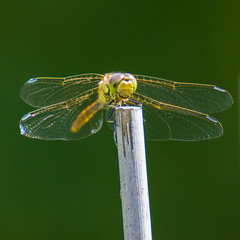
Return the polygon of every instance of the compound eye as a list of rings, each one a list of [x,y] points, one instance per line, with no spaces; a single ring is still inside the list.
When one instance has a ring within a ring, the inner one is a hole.
[[[133,92],[135,92],[137,88],[137,81],[135,77],[134,75],[133,77],[133,75],[129,73],[125,73],[125,77],[127,77],[128,78],[131,83],[132,81],[133,87]]]
[[[116,73],[112,75],[109,82],[109,87],[111,92],[115,94],[117,93],[118,83],[119,85],[120,81],[124,78],[124,75],[121,73]]]

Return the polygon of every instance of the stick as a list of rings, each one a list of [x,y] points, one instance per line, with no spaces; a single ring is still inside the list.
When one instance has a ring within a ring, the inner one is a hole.
[[[142,109],[141,107],[136,107],[128,106],[126,107],[117,107],[115,110],[115,119],[117,138],[118,155],[119,161],[120,181],[121,189],[122,211],[123,216],[124,238],[126,240],[152,240],[150,210],[148,189],[147,172],[145,152],[145,148],[143,124]]]

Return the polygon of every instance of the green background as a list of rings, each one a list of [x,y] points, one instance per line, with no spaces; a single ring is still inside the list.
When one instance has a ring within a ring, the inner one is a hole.
[[[0,240],[21,239],[29,240],[68,239],[123,239],[122,223],[118,168],[116,164],[117,154],[111,131],[105,124],[99,132],[93,136],[79,141],[66,142],[60,141],[44,141],[29,139],[19,134],[18,123],[22,115],[34,109],[22,101],[19,96],[20,88],[28,78],[39,76],[66,76],[89,72],[104,73],[114,71],[125,71],[170,79],[176,81],[207,83],[223,87],[231,93],[234,99],[234,105],[226,111],[214,116],[221,121],[225,131],[223,137],[213,140],[198,142],[146,142],[153,239],[175,240],[222,239],[231,240],[240,239],[239,216],[239,119],[238,110],[239,106],[240,42],[240,1],[179,1],[175,0],[163,1],[75,1],[71,0],[65,1],[0,1],[0,81],[1,85],[0,176]]]

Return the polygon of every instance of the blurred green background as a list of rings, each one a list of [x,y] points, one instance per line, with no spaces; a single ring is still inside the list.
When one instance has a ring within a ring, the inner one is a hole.
[[[118,168],[116,164],[117,154],[111,131],[105,124],[97,134],[83,140],[70,142],[56,141],[51,142],[29,139],[19,134],[18,122],[22,115],[34,109],[22,101],[19,96],[20,88],[28,78],[39,76],[66,76],[89,72],[104,73],[114,71],[125,71],[170,79],[176,81],[207,83],[223,87],[231,93],[236,103],[228,110],[214,116],[221,121],[225,131],[223,137],[213,140],[198,142],[146,142],[153,239],[175,240],[222,239],[231,240],[240,239],[239,216],[239,119],[238,110],[239,106],[238,85],[240,70],[240,60],[239,1],[192,1],[188,0],[150,1],[75,1],[71,0],[65,1],[18,1],[0,1],[0,63],[1,81],[0,182],[0,240],[23,239],[27,240],[70,239],[123,239],[122,223]]]

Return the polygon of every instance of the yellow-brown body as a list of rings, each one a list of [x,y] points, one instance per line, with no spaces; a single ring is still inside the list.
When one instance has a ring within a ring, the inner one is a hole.
[[[75,133],[79,131],[86,123],[90,121],[93,116],[101,109],[107,106],[111,103],[112,107],[118,106],[125,102],[128,98],[132,96],[136,89],[136,82],[135,78],[131,79],[133,76],[129,74],[117,73],[109,73],[105,74],[99,84],[98,93],[98,99],[80,113],[76,118],[73,123],[71,127],[71,132]],[[134,80],[135,82],[131,81]]]

